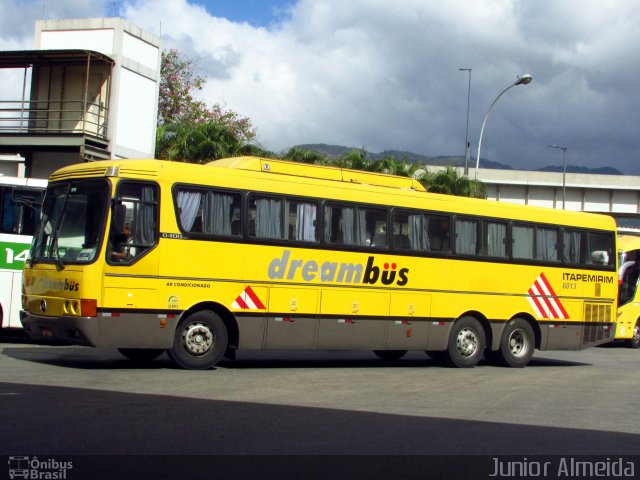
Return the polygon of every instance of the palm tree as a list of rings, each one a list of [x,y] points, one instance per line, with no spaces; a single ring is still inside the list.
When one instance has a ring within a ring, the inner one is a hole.
[[[258,153],[268,153],[250,144],[244,142],[228,127],[218,122],[209,120],[196,123],[186,122],[179,122],[160,125],[157,129],[156,156],[161,159],[174,160],[196,163],[204,163],[221,158]]]
[[[297,147],[293,147],[286,152],[282,157],[283,159],[301,163],[314,164],[326,164],[327,160],[325,156],[319,152],[309,149],[305,149]]]
[[[420,180],[427,190],[431,192],[470,197],[479,198],[486,198],[486,185],[480,181],[469,179],[468,177],[459,174],[458,170],[448,165],[444,171],[434,172],[427,172]]]
[[[413,162],[409,162],[405,156],[399,161],[395,156],[387,156],[375,161],[371,166],[371,170],[375,172],[407,177],[418,178],[422,175],[421,171],[422,167],[420,164]]]
[[[366,157],[366,151],[363,149],[352,149],[350,152],[330,163],[334,166],[356,170],[371,171],[371,163]]]

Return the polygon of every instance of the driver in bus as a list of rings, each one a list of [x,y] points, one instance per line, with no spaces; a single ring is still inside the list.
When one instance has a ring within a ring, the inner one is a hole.
[[[131,229],[129,223],[125,223],[121,233],[113,236],[112,241],[112,245],[113,249],[111,253],[111,259],[117,261],[124,261],[129,259],[132,257],[129,244],[131,239]]]

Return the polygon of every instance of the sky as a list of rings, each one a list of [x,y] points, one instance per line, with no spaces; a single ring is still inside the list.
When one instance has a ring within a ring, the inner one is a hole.
[[[297,144],[327,143],[373,151],[402,150],[432,156],[464,155],[467,113],[469,108],[468,136],[471,147],[471,167],[475,164],[482,123],[492,102],[524,73],[534,76],[530,84],[510,87],[491,108],[482,137],[481,157],[519,169],[532,169],[551,165],[562,166],[563,151],[547,146],[551,144],[567,147],[567,164],[595,168],[608,165],[628,174],[640,175],[640,104],[637,85],[640,74],[640,0],[397,0],[116,0],[0,0],[0,50],[33,48],[36,19],[119,16],[161,37],[164,49],[174,48],[197,62],[199,73],[207,79],[201,98],[211,105],[218,103],[252,120],[262,147],[279,153]]]

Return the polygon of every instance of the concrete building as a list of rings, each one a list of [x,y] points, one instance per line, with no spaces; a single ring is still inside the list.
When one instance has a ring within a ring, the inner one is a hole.
[[[640,227],[640,176],[622,175],[600,175],[576,173],[548,172],[505,170],[479,169],[477,178],[486,184],[487,190],[487,198],[492,200],[570,210],[607,213],[617,218],[620,226],[635,228]],[[469,172],[470,178],[475,178],[475,171],[472,167]]]
[[[54,170],[69,164],[108,158],[130,158],[153,157],[155,149],[155,136],[160,75],[161,43],[159,38],[120,18],[101,18],[97,19],[45,20],[36,22],[34,50],[0,52],[0,68],[23,71],[23,91],[14,98],[0,101],[0,154],[17,154],[25,158],[26,176],[45,178]]]

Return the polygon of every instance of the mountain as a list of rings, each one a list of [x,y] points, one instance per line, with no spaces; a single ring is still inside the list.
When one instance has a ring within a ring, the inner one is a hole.
[[[567,172],[576,173],[596,174],[611,175],[623,175],[623,173],[616,169],[612,167],[608,167],[590,168],[578,166],[573,166],[567,165]],[[556,166],[548,166],[538,169],[538,171],[553,172],[561,172],[563,171],[562,167]]]
[[[370,152],[365,150],[365,158],[371,161],[375,161],[382,158],[390,156],[394,157],[399,160],[404,158],[413,163],[418,162],[430,166],[442,166],[451,165],[455,167],[464,167],[465,159],[461,156],[428,156],[412,152],[397,150],[388,150],[378,153]],[[355,147],[351,147],[323,144],[301,144],[294,147],[297,148],[311,150],[318,152],[330,158],[338,158],[348,153],[354,149],[359,149]],[[604,174],[609,175],[623,175],[623,173],[612,167],[589,168],[585,167],[568,165],[566,172],[571,173]],[[480,158],[480,168],[514,170],[511,166]],[[556,172],[562,172],[562,167],[554,166],[547,166],[542,168],[536,169],[533,171]],[[475,160],[471,159],[469,166],[471,168],[475,167]]]

